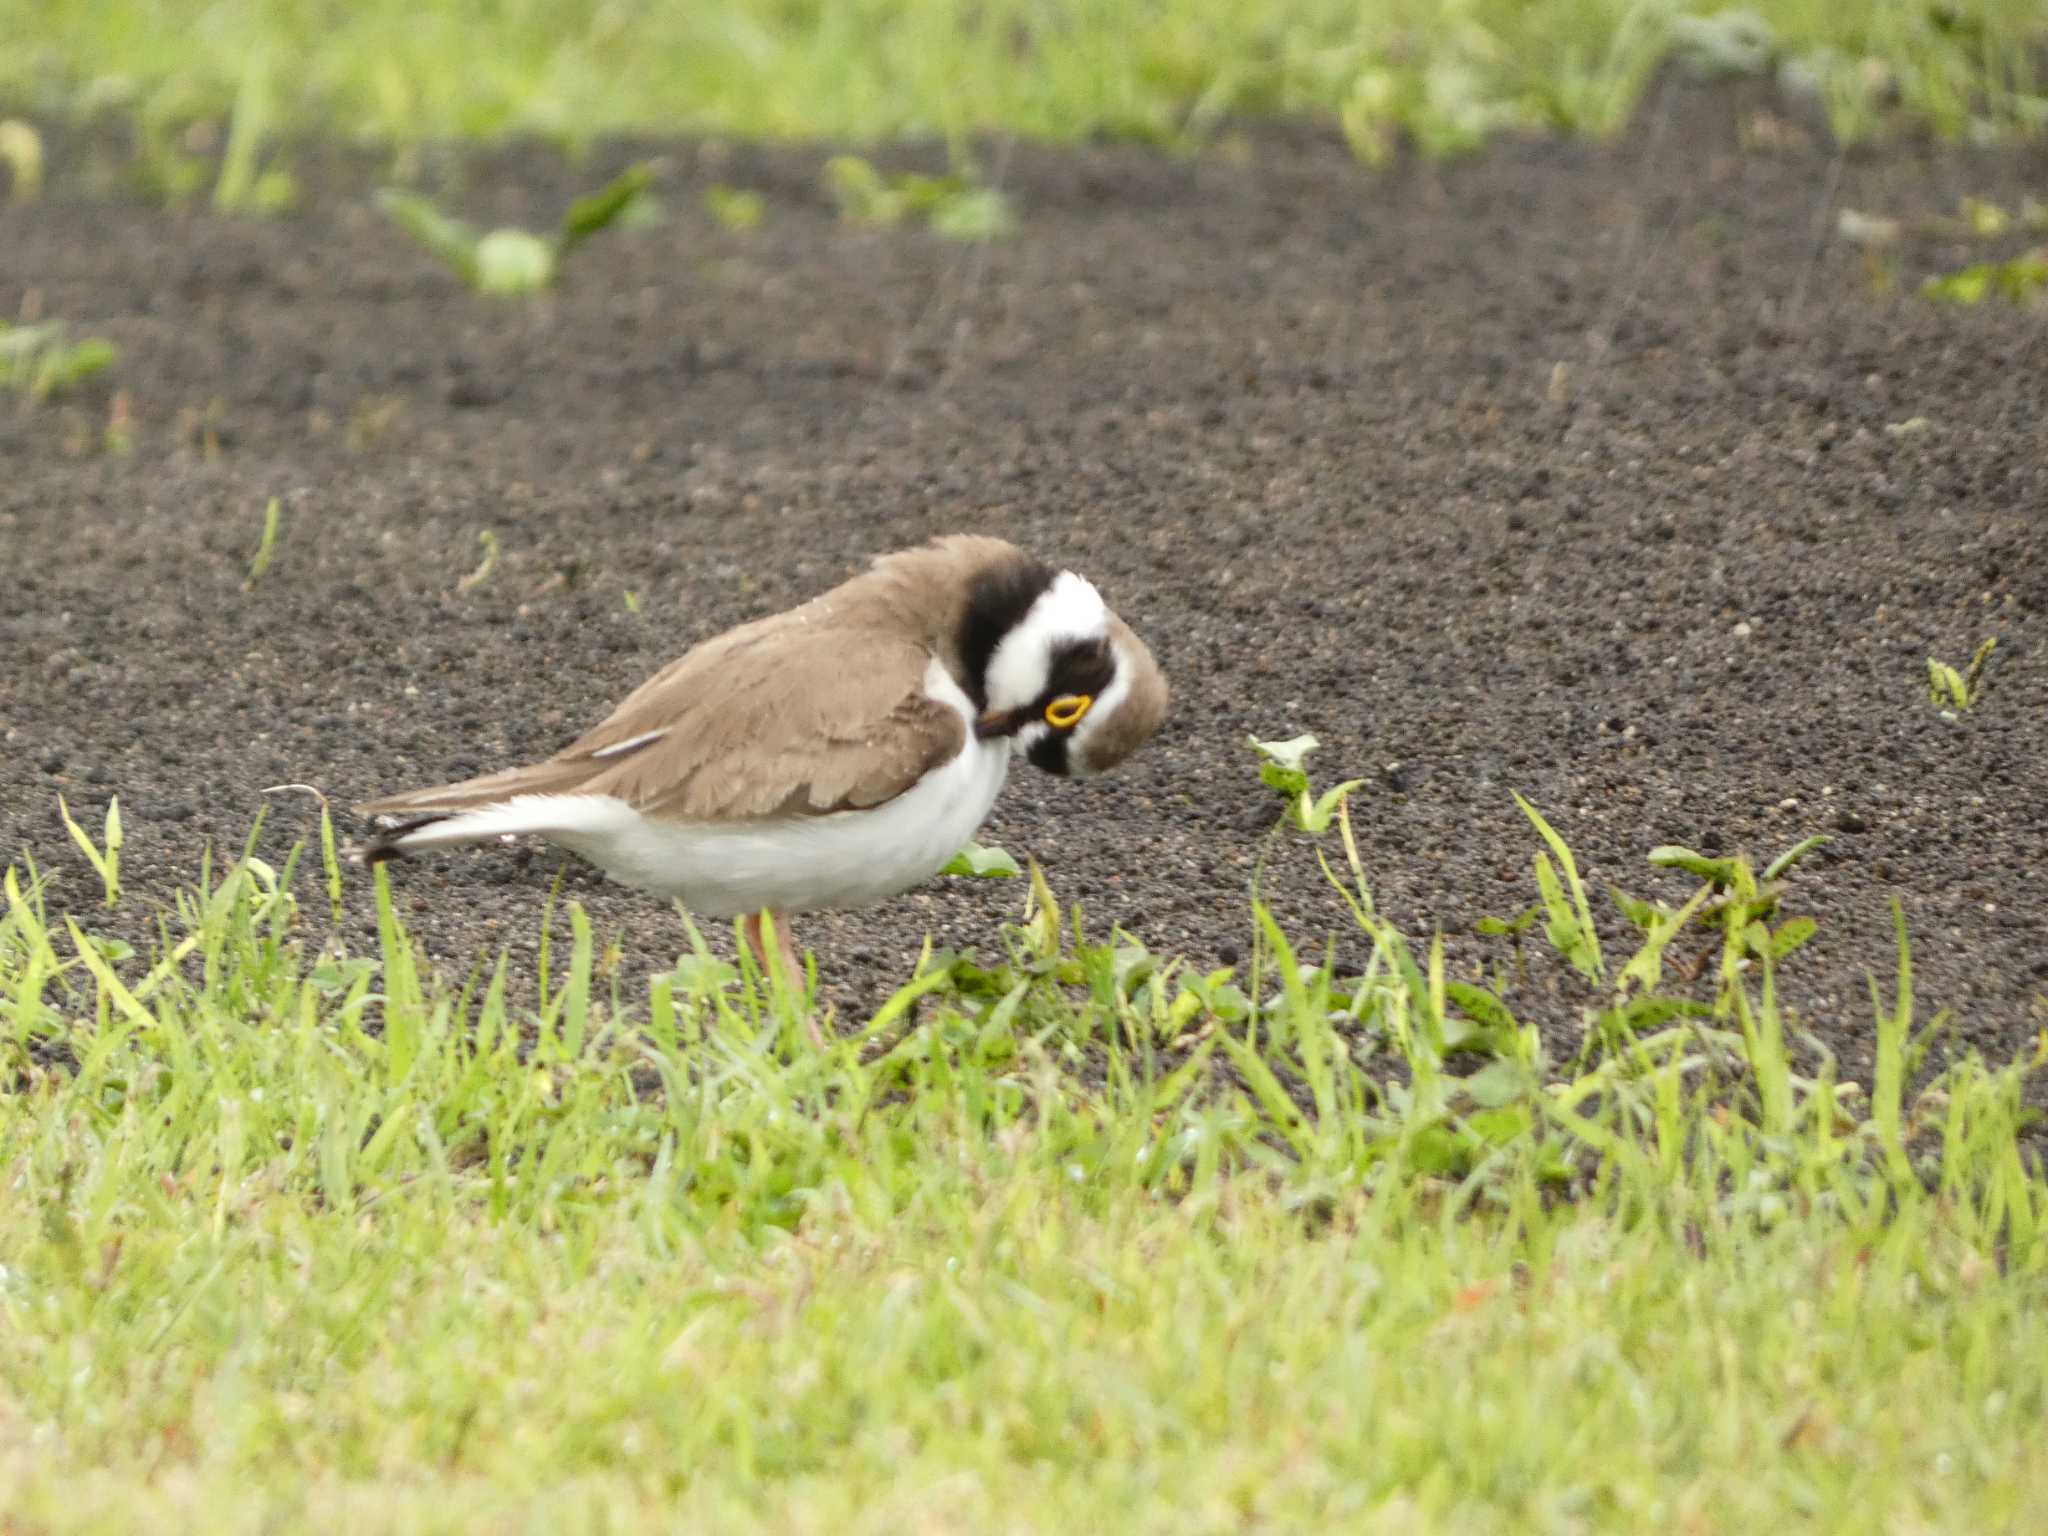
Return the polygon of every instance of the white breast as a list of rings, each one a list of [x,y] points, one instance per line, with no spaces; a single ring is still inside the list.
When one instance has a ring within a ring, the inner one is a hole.
[[[787,912],[864,906],[909,889],[936,873],[971,838],[987,816],[1008,774],[1009,742],[976,739],[971,702],[936,660],[926,674],[926,692],[960,713],[967,728],[962,752],[895,799],[872,809],[724,824],[672,822],[651,818],[610,795],[523,796],[422,829],[409,847],[517,833],[537,834],[578,854],[623,883],[677,899],[694,914],[721,919],[769,908]]]

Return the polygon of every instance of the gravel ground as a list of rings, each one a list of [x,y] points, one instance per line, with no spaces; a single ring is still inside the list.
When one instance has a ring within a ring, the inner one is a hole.
[[[1768,857],[1811,832],[1833,838],[1792,887],[1821,929],[1783,978],[1787,1000],[1853,1063],[1868,1054],[1867,968],[1889,974],[1894,894],[1916,934],[1921,997],[1957,1009],[1962,1037],[2004,1055],[2039,1028],[2048,1005],[2048,676],[2037,640],[2048,600],[2048,312],[1939,307],[1914,294],[1921,275],[2017,247],[1911,228],[1962,198],[2048,193],[2048,155],[1899,145],[1840,155],[1768,93],[1666,86],[1621,144],[1507,143],[1477,159],[1368,173],[1321,133],[1260,128],[1192,159],[1129,148],[991,150],[1020,227],[991,246],[841,226],[820,184],[823,151],[614,144],[580,167],[538,148],[435,162],[439,184],[476,221],[536,223],[635,155],[663,156],[662,222],[594,241],[556,295],[526,305],[470,297],[373,211],[374,168],[339,151],[304,151],[305,208],[270,223],[166,211],[104,187],[115,146],[56,137],[51,196],[0,212],[0,314],[35,308],[121,346],[117,372],[67,405],[0,411],[0,844],[58,873],[57,905],[94,913],[98,885],[61,830],[58,791],[88,817],[118,792],[129,828],[127,905],[104,925],[139,933],[212,842],[239,847],[271,783],[315,782],[342,803],[551,751],[687,644],[833,584],[874,553],[953,528],[994,531],[1090,574],[1153,647],[1177,688],[1168,729],[1114,779],[1078,785],[1019,770],[985,837],[1043,862],[1056,890],[1160,949],[1229,962],[1248,946],[1247,883],[1272,811],[1244,739],[1315,731],[1322,780],[1361,775],[1360,844],[1382,909],[1416,933],[1442,928],[1457,968],[1494,953],[1471,924],[1533,900],[1532,837],[1509,792],[1525,793],[1571,842],[1590,881],[1678,899],[1688,887],[1642,862],[1657,843]],[[1015,882],[942,881],[872,911],[803,922],[836,995],[853,1006],[903,976],[922,937],[987,951],[1023,896]],[[461,971],[505,946],[529,956],[556,856],[487,849],[399,866],[400,891],[432,954]],[[640,973],[666,965],[680,941],[669,909],[578,871],[569,882]],[[1345,929],[1306,847],[1285,846],[1268,876],[1283,922],[1306,938]],[[1951,720],[1926,700],[1926,656],[1961,662],[1988,635],[2000,640],[1983,703]],[[1889,293],[1834,228],[1841,207],[1909,220]],[[769,218],[741,235],[702,212],[713,181],[764,192]],[[275,563],[251,591],[244,582],[270,495],[284,505]],[[91,450],[118,387],[134,420],[129,456]],[[264,842],[278,854],[313,825],[303,801],[274,803]],[[1576,1004],[1522,1005],[1567,1040]],[[496,569],[464,590],[487,529],[500,541]]]

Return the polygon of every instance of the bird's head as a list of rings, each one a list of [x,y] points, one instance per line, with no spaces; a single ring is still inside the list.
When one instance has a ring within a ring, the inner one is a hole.
[[[1094,585],[1077,574],[1027,562],[987,574],[974,588],[963,629],[962,648],[981,710],[976,729],[983,739],[1004,737],[1035,766],[1058,775],[1087,776],[1112,769],[1154,733],[1165,718],[1169,697],[1168,685],[1145,643],[1107,607]]]

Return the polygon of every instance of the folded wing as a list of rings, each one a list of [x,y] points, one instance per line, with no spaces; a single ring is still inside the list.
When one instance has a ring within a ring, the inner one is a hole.
[[[826,623],[817,605],[807,606],[727,632],[691,651],[640,686],[601,724],[544,762],[456,783],[394,795],[357,807],[365,815],[431,818],[455,814],[529,795],[599,795],[617,798],[644,814],[681,822],[727,822],[774,816],[813,815],[876,806],[896,797],[966,746],[966,722],[959,710],[926,692],[931,652],[898,634]]]

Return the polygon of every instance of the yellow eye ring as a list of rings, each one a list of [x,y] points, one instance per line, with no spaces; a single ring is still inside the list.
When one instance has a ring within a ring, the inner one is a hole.
[[[1060,730],[1072,729],[1085,716],[1092,705],[1092,697],[1085,695],[1065,695],[1053,699],[1046,707],[1043,717],[1048,725]]]

